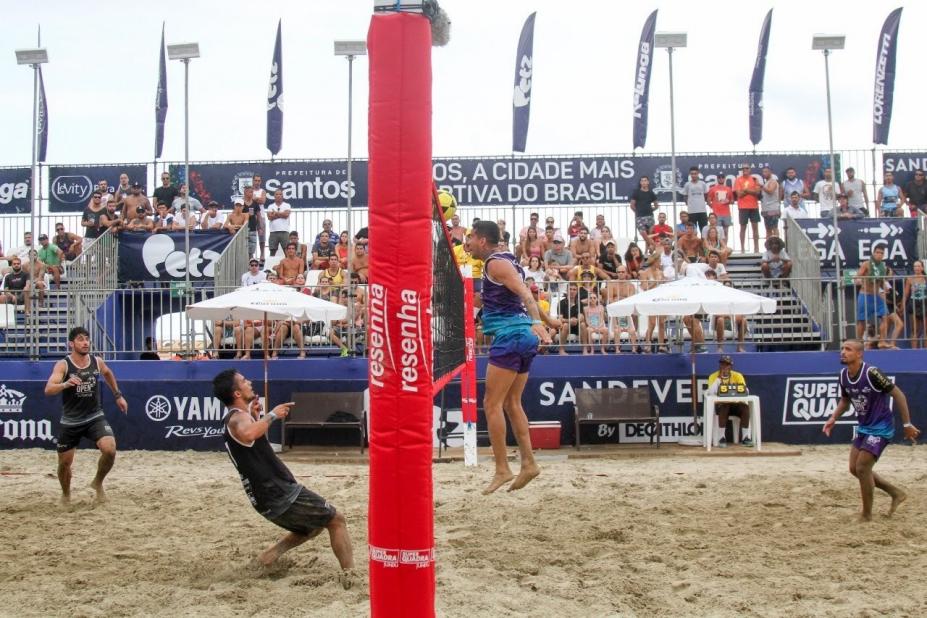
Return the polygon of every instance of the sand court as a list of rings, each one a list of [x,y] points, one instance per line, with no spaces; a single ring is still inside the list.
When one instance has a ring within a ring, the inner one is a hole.
[[[442,616],[751,616],[927,616],[927,529],[924,525],[927,450],[893,445],[875,469],[909,490],[910,498],[892,519],[883,517],[890,500],[877,491],[874,523],[857,525],[858,483],[846,472],[847,446],[803,447],[801,457],[698,457],[542,459],[543,474],[522,492],[479,495],[491,468],[486,461],[475,471],[456,463],[436,465],[437,613]],[[281,532],[253,512],[225,453],[121,452],[107,484],[109,503],[94,505],[89,485],[96,461],[95,451],[80,450],[75,460],[72,507],[59,507],[54,452],[35,450],[0,451],[0,615],[21,616],[235,616],[365,616],[369,609],[366,579],[366,535],[367,467],[355,464],[312,464],[297,456],[283,456],[299,480],[332,501],[347,517],[363,581],[354,589],[344,592],[336,580],[337,565],[325,534],[287,554],[273,570],[257,570],[249,562]]]

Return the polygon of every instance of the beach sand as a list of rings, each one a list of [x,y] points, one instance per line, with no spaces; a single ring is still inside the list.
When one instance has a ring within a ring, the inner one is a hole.
[[[907,488],[911,496],[892,519],[884,517],[889,498],[877,491],[874,522],[858,525],[858,484],[846,471],[847,447],[803,447],[801,457],[715,458],[676,456],[663,458],[544,460],[542,475],[522,492],[480,495],[492,471],[487,461],[474,471],[459,463],[435,464],[437,579],[436,613],[441,616],[922,616],[927,615],[926,449],[891,446],[875,470]],[[121,452],[107,484],[109,502],[95,506],[88,484],[95,470],[95,450],[76,453],[73,506],[59,507],[54,452],[36,450],[0,451],[0,614],[14,616],[362,616],[368,614],[366,543],[367,469],[364,465],[289,463],[298,479],[330,500],[347,516],[362,580],[347,592],[336,581],[337,564],[324,534],[286,555],[277,569],[257,574],[248,562],[282,532],[253,512],[227,456],[221,453]]]

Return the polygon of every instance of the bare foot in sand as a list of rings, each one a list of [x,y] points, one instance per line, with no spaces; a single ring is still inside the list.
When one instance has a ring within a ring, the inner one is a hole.
[[[344,569],[338,573],[338,580],[344,590],[348,590],[353,587],[358,577],[355,569]]]
[[[900,491],[892,497],[891,505],[886,516],[890,517],[894,514],[897,509],[908,497],[906,493]]]
[[[508,491],[513,491],[518,490],[524,487],[540,474],[540,468],[535,462],[527,465],[523,464],[517,477],[512,483],[508,489]]]
[[[91,482],[90,486],[96,493],[94,501],[99,504],[106,503],[107,499],[105,492],[103,488],[102,483],[98,483],[95,481]]]
[[[860,514],[857,519],[858,523],[871,523],[872,519],[871,513],[870,515]]]
[[[503,473],[496,473],[488,486],[482,491],[483,495],[489,495],[510,481],[516,476],[510,471]]]
[[[62,494],[59,499],[59,504],[63,507],[68,507],[71,505],[70,494]]]
[[[264,567],[269,567],[279,558],[280,554],[276,551],[275,546],[266,550],[260,554],[256,559],[258,564]]]

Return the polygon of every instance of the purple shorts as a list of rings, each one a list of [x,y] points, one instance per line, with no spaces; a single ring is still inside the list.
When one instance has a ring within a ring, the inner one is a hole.
[[[489,351],[489,363],[500,368],[513,371],[518,374],[527,373],[537,352],[538,338],[532,331],[522,331],[513,333],[495,336]]]
[[[881,454],[890,443],[889,439],[883,437],[858,433],[851,445],[858,450],[869,452],[878,460]]]

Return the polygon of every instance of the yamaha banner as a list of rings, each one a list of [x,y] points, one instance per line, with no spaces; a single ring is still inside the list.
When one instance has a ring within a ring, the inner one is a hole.
[[[461,206],[537,205],[554,204],[610,204],[627,201],[643,175],[650,177],[653,190],[663,199],[669,199],[674,174],[665,156],[618,156],[498,158],[459,158],[437,159],[433,160],[433,177],[440,187],[453,193]],[[281,189],[287,202],[294,208],[335,208],[344,204],[348,191],[345,160],[325,160],[264,163],[191,163],[191,184],[194,196],[204,203],[214,199],[228,209],[234,198],[242,195],[244,187],[250,184],[255,173],[261,174],[268,193]],[[677,155],[675,178],[692,166],[698,166],[709,185],[714,183],[718,175],[736,176],[744,159],[758,172],[766,164],[781,178],[787,168],[794,167],[810,187],[823,177],[824,154],[758,155]],[[354,160],[352,172],[352,204],[361,207],[368,205],[367,160]],[[170,166],[172,175],[182,171],[182,164]]]
[[[186,281],[185,233],[180,231],[166,233],[122,232],[119,236],[119,282],[136,281]],[[216,261],[222,252],[232,239],[231,235],[222,230],[214,231],[195,230],[190,232],[190,281],[210,280],[214,278]]]
[[[649,97],[649,86],[652,69],[655,29],[657,14],[657,10],[654,10],[645,22],[642,32],[638,48],[637,60],[635,64],[636,69],[633,104],[634,109],[633,134],[633,148],[643,148],[646,142],[647,132]]]
[[[527,19],[520,34],[517,51],[514,84],[513,107],[513,152],[525,152],[530,112],[531,90],[533,79],[533,38],[536,13],[532,13]]]
[[[125,165],[74,166],[65,167],[59,166],[49,166],[49,212],[81,212],[88,205],[93,191],[98,187],[101,180],[107,180],[110,193],[119,185],[119,178],[122,173],[128,174],[130,183],[139,181],[143,186],[147,180],[147,166],[143,164],[127,164]]]
[[[885,262],[896,268],[909,268],[912,261],[917,258],[917,233],[918,220],[909,218],[880,218],[839,222],[839,232],[834,226],[831,220],[803,219],[796,220],[818,250],[821,267],[833,267],[835,256],[838,250],[838,237],[841,262],[847,268],[857,268],[871,257],[873,249],[879,245],[885,248]]]
[[[272,155],[276,155],[280,150],[282,145],[283,107],[283,82],[281,34],[282,18],[278,23],[267,97],[267,133],[266,144]]]
[[[751,142],[754,146],[760,143],[762,136],[763,104],[763,87],[771,23],[772,9],[770,9],[764,20],[761,30],[757,54],[749,91],[749,125]]]
[[[874,86],[873,113],[873,143],[878,144],[887,144],[888,140],[892,109],[896,62],[897,38],[902,8],[898,8],[890,13],[883,25],[878,42]]]
[[[31,181],[31,171],[29,167],[13,167],[9,168],[0,168],[0,214],[8,214],[29,213],[31,209],[31,202],[29,196],[29,189]]]
[[[883,152],[882,159],[884,172],[892,172],[894,176],[894,183],[904,189],[908,183],[914,179],[914,172],[918,170],[927,170],[927,152]]]

